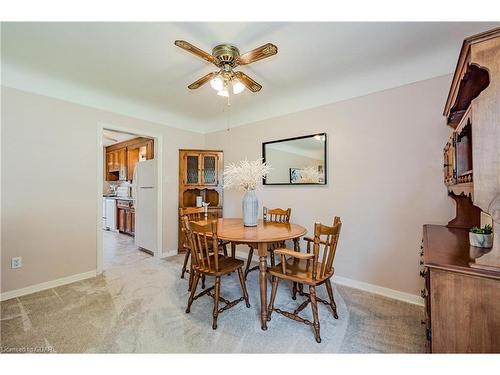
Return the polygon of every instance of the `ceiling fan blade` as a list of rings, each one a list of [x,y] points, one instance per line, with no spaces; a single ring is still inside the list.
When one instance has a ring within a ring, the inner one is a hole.
[[[217,72],[212,72],[202,77],[188,86],[188,88],[193,90],[196,89],[197,89],[206,83],[215,76],[217,75]]]
[[[238,71],[239,72],[234,72],[234,74],[239,81],[252,92],[257,92],[261,90],[262,88],[263,87],[251,78],[242,72]]]
[[[177,40],[173,43],[177,46],[201,58],[209,62],[213,63],[216,61],[215,57],[208,53],[196,47],[188,42],[181,40]]]
[[[266,44],[246,53],[242,55],[237,58],[237,63],[240,65],[246,65],[254,62],[277,54],[278,50],[277,46],[271,43]]]

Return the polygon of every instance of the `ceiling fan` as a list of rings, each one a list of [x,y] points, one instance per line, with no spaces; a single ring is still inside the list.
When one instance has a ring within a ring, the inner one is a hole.
[[[278,50],[274,44],[268,43],[244,54],[240,55],[238,48],[229,44],[222,44],[214,47],[211,54],[204,51],[183,40],[176,40],[174,44],[179,47],[217,66],[219,70],[205,75],[188,86],[191,90],[197,89],[209,81],[212,87],[219,96],[229,97],[229,86],[232,86],[232,90],[234,94],[239,94],[246,88],[253,92],[257,92],[261,90],[262,86],[244,73],[240,71],[233,71],[238,65],[247,65],[252,63],[277,54]]]

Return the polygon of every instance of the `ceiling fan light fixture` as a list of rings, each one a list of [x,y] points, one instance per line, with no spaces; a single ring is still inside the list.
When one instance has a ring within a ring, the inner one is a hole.
[[[223,88],[223,89],[218,91],[217,94],[219,96],[225,97],[229,97],[229,93],[227,89],[228,88]]]
[[[224,81],[220,75],[218,75],[209,81],[211,86],[214,90],[219,92],[223,90],[224,88]]]
[[[234,79],[232,83],[233,88],[233,92],[234,94],[238,94],[244,91],[245,87],[238,79]]]
[[[273,43],[268,43],[241,55],[238,48],[230,44],[223,44],[213,47],[212,55],[183,40],[177,40],[173,43],[178,47],[181,48],[204,60],[214,64],[219,70],[215,72],[209,73],[187,86],[191,90],[198,89],[209,81],[212,88],[217,91],[218,95],[228,97],[230,93],[227,87],[230,84],[232,88],[232,93],[237,94],[242,92],[246,88],[255,93],[261,90],[262,86],[249,77],[244,73],[240,71],[234,72],[235,68],[240,65],[247,65],[277,54],[278,49]]]

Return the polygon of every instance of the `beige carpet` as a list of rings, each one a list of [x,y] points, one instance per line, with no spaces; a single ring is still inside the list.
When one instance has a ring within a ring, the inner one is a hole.
[[[184,312],[187,300],[187,281],[179,279],[182,257],[157,259],[135,249],[132,238],[120,234],[104,232],[104,274],[98,277],[1,302],[1,352],[105,352],[202,353],[207,352],[230,353],[276,352],[280,353],[295,352],[365,353],[372,352],[422,352],[426,349],[424,331],[420,324],[423,312],[421,307],[336,285],[334,289],[339,315],[339,320],[333,319],[329,307],[319,304],[322,344],[316,343],[310,327],[274,313],[267,332],[260,329],[259,314],[258,273],[252,271],[247,282],[252,307],[249,309],[242,303],[220,315],[216,332],[211,327],[212,298],[205,296],[195,301],[189,315]],[[290,297],[290,285],[281,282],[275,306],[291,310],[303,301],[300,296],[294,302]],[[236,274],[222,279],[221,294],[228,299],[240,297],[240,291]],[[319,297],[327,298],[326,291],[324,286],[318,288]],[[302,314],[310,320],[311,314],[309,306]],[[211,286],[212,280],[208,279],[206,284]]]

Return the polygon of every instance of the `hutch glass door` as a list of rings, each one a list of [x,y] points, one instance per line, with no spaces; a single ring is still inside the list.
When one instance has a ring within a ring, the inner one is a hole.
[[[200,184],[200,167],[199,163],[200,159],[199,154],[186,154],[186,170],[185,183],[191,185],[196,185]]]
[[[202,172],[202,183],[205,185],[218,185],[217,167],[218,159],[217,155],[213,154],[204,154],[202,157],[203,161]]]

